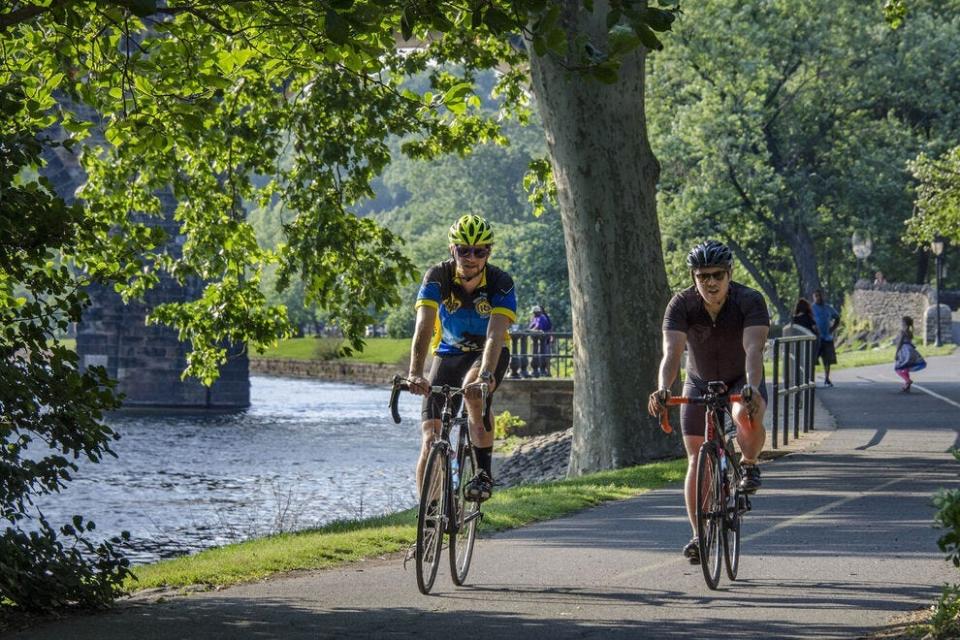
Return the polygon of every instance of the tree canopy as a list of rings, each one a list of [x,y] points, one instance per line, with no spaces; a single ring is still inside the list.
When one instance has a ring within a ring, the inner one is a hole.
[[[759,285],[782,317],[795,299],[824,284],[836,294],[849,286],[855,265],[848,241],[854,231],[873,236],[875,251],[870,261],[894,279],[913,280],[915,267],[902,250],[900,240],[912,208],[912,179],[906,163],[922,150],[940,153],[960,132],[956,105],[960,99],[960,18],[953,3],[914,3],[908,20],[897,30],[890,30],[875,7],[861,3],[834,3],[829,10],[791,0],[762,3],[715,2],[686,6],[670,47],[652,60],[650,117],[657,152],[665,163],[660,193],[660,211],[669,254],[701,237],[716,236],[730,243],[749,278]],[[683,277],[677,263],[674,278]]]

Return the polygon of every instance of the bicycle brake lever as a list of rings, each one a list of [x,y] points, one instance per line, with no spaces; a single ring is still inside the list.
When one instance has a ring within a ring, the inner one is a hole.
[[[669,422],[669,418],[667,409],[665,407],[661,410],[659,418],[660,426],[663,432],[670,435],[673,431],[672,427]]]

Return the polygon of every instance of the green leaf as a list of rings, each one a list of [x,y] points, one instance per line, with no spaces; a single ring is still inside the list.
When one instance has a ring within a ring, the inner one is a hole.
[[[611,53],[621,55],[626,53],[636,48],[641,43],[640,39],[631,27],[624,25],[615,25],[608,33],[608,42]]]
[[[335,43],[341,45],[348,43],[350,39],[350,26],[348,22],[334,10],[329,9],[326,13],[325,26],[325,32],[328,38]]]
[[[608,29],[610,29],[620,21],[622,14],[619,9],[613,9],[608,12],[606,19],[606,24]]]
[[[484,22],[491,32],[497,35],[507,34],[520,29],[516,21],[511,18],[505,13],[497,7],[490,7],[486,12],[484,16]]]
[[[643,15],[643,22],[655,31],[662,32],[671,30],[672,24],[676,17],[674,13],[655,8],[647,8]]]
[[[543,56],[547,53],[548,49],[546,41],[544,37],[538,35],[533,38],[532,42],[535,53],[539,56]]]
[[[645,24],[639,23],[635,23],[633,25],[637,35],[644,46],[651,50],[656,50],[658,51],[663,49],[663,44],[650,28]]]
[[[127,5],[132,13],[138,17],[147,17],[157,12],[157,0],[128,0]]]

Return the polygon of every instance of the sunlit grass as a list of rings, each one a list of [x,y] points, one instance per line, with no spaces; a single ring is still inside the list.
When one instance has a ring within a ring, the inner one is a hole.
[[[892,368],[896,352],[893,346],[874,349],[856,350],[845,350],[837,353],[837,364],[832,366],[832,370],[882,364],[889,364]],[[950,344],[938,347],[918,345],[918,349],[925,358],[948,355],[953,353],[958,345]]]
[[[317,353],[318,349],[329,351],[338,344],[345,344],[338,340],[327,338],[320,339],[312,337],[294,338],[281,341],[277,346],[268,349],[262,354],[257,353],[251,349],[250,358],[271,358],[301,360],[313,360],[318,359]],[[378,338],[367,338],[365,344],[363,352],[356,352],[349,357],[338,359],[338,361],[347,362],[380,363],[395,364],[408,356],[410,351],[410,339]]]
[[[396,514],[357,521],[334,523],[315,530],[273,536],[201,552],[197,554],[133,568],[139,580],[127,582],[130,589],[139,589],[162,586],[181,587],[192,585],[225,585],[261,579],[274,574],[292,571],[321,569],[389,554],[407,548],[415,539],[416,510],[410,509]],[[481,532],[500,531],[554,518],[608,501],[628,498],[682,479],[685,469],[685,459],[677,459],[593,474],[574,479],[500,490],[485,505]]]

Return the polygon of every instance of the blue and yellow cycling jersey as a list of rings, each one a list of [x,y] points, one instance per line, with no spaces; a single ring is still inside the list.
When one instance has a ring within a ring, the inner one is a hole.
[[[472,293],[466,293],[456,272],[455,260],[451,259],[430,267],[425,275],[417,297],[416,307],[431,306],[439,310],[434,334],[433,347],[437,355],[459,354],[483,350],[490,316],[494,314],[506,315],[512,322],[516,322],[516,296],[512,278],[503,270],[488,264],[482,273],[480,283]]]

